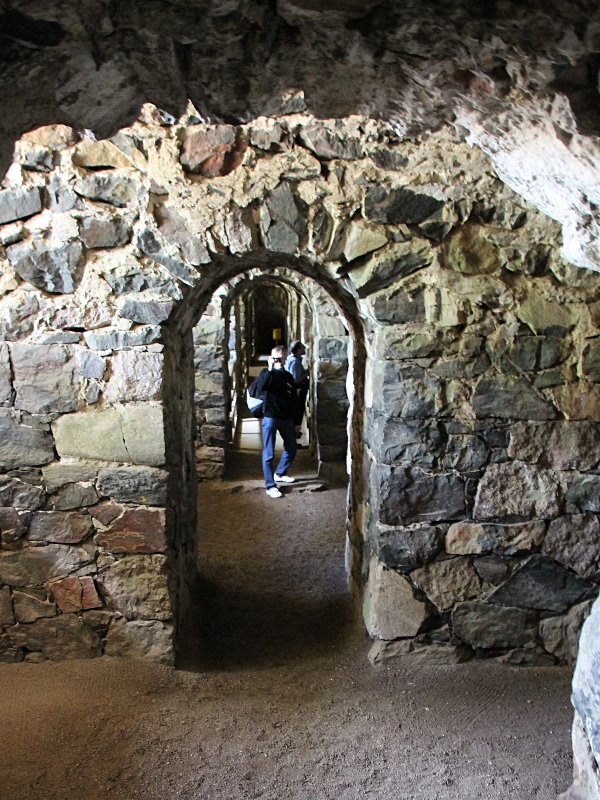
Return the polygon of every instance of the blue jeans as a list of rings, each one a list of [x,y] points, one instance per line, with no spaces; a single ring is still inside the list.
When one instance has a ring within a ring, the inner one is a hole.
[[[262,437],[263,441],[262,458],[262,463],[265,482],[265,487],[268,489],[275,486],[273,464],[276,435],[278,430],[284,442],[284,450],[276,471],[277,475],[285,475],[296,455],[297,449],[295,429],[293,419],[280,419],[266,417],[262,418]]]

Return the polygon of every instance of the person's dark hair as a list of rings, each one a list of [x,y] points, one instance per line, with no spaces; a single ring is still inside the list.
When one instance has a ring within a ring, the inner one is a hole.
[[[301,340],[296,340],[290,344],[290,352],[294,355],[296,355],[296,351],[300,348],[305,346],[303,344]]]

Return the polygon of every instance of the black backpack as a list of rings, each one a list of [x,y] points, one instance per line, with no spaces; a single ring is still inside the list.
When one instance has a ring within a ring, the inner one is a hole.
[[[263,411],[264,405],[264,393],[259,392],[256,378],[249,386],[246,391],[246,400],[248,408],[252,415],[256,418],[262,419],[264,415]]]

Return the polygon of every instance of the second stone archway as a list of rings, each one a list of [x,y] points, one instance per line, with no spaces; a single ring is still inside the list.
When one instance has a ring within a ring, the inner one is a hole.
[[[278,286],[288,293],[290,339],[303,338],[309,345],[308,357],[312,370],[310,433],[322,478],[339,480],[348,475],[348,412],[354,379],[348,371],[351,341],[348,327],[329,295],[316,281],[288,268],[279,267],[264,271],[254,268],[221,286],[194,328],[195,366],[196,379],[195,400],[198,424],[197,465],[199,478],[222,477],[228,444],[232,437],[237,403],[243,401],[243,394],[248,382],[248,369],[253,353],[246,338],[252,335],[246,328],[255,326],[255,321],[248,321],[248,302],[254,296],[263,294],[265,287]]]

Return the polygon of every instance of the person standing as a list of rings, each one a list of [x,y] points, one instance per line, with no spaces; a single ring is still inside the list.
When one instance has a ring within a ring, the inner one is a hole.
[[[301,358],[306,354],[306,348],[300,340],[295,340],[290,347],[290,354],[285,363],[285,369],[291,374],[294,379],[295,390],[293,414],[296,435],[296,439],[300,439],[302,435],[301,429],[309,386],[309,371],[305,369]]]
[[[268,366],[262,370],[257,379],[257,390],[263,397],[262,440],[263,438],[262,463],[267,496],[279,499],[282,495],[276,483],[294,483],[294,478],[290,477],[287,472],[296,455],[297,449],[293,415],[295,391],[294,379],[284,368],[287,352],[285,347],[274,347],[268,360]],[[276,471],[273,471],[273,464],[276,435],[278,430],[283,440],[284,450]]]

